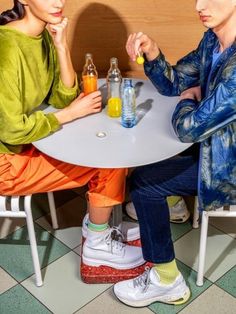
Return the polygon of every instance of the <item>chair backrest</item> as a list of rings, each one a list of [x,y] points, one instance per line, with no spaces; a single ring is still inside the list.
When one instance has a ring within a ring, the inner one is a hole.
[[[0,217],[25,218],[26,216],[26,211],[31,208],[30,207],[31,199],[31,195],[21,197],[19,196],[4,196],[0,195]]]
[[[236,205],[233,205],[229,206],[225,206],[212,211],[209,211],[207,212],[209,217],[236,217]]]

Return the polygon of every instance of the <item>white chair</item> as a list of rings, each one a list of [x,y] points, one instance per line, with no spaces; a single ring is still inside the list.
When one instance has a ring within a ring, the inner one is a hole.
[[[32,216],[31,203],[31,199],[32,195],[22,196],[0,196],[0,217],[21,218],[26,218],[28,231],[32,257],[35,274],[36,280],[36,286],[42,286],[43,283],[42,278],[40,266],[36,240],[33,220]],[[57,219],[54,199],[53,192],[47,192],[49,204],[53,228],[56,229],[58,228],[58,224]]]
[[[200,237],[199,254],[198,267],[197,280],[196,282],[197,286],[202,286],[203,284],[204,270],[205,263],[206,249],[207,239],[208,227],[209,217],[236,217],[236,205],[232,206],[227,206],[211,211],[203,211],[201,215],[201,226]],[[197,199],[196,197],[195,202],[193,221],[193,228],[198,228],[199,224],[199,215],[197,205]]]
[[[199,228],[199,221],[200,217],[198,207],[198,197],[196,196],[194,201],[194,205],[193,220],[192,227],[195,229]]]

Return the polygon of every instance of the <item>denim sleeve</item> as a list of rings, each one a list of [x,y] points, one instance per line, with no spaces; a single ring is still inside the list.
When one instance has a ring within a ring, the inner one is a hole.
[[[211,94],[200,102],[195,101],[191,99],[185,99],[180,101],[176,107],[172,117],[172,124],[176,134],[182,142],[200,142],[212,135],[214,133],[231,123],[236,121],[236,75],[232,77],[230,81],[224,81],[219,84]]]
[[[203,44],[203,39],[199,45],[197,49],[191,52],[187,55],[178,61],[176,65],[172,66],[166,61],[164,56],[161,51],[159,55],[155,60],[149,61],[145,61],[144,66],[144,70],[146,75],[151,81],[156,88],[162,95],[171,96],[177,96],[181,94],[181,92],[191,87],[200,85],[200,81],[201,47]]]

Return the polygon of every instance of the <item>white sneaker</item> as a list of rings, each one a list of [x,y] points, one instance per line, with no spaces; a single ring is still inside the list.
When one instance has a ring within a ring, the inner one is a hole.
[[[170,208],[169,207],[170,217],[170,222],[177,223],[182,223],[186,222],[189,218],[190,217],[190,213],[187,208],[186,204],[183,198],[181,198],[181,200],[177,202],[177,204]],[[126,206],[126,212],[128,216],[135,220],[137,220],[137,216],[135,208],[133,204],[133,202],[129,202]]]
[[[182,223],[186,222],[189,218],[190,217],[190,213],[187,208],[186,204],[183,198],[180,198],[182,199],[178,201],[176,205],[173,206],[169,209],[170,213],[170,222],[177,223]]]
[[[147,306],[157,301],[170,304],[182,304],[188,301],[191,295],[190,290],[186,284],[182,274],[179,274],[174,283],[167,285],[160,283],[160,278],[154,268],[146,270],[143,274],[133,279],[122,281],[114,285],[114,292],[117,298],[122,302],[130,306],[137,307],[142,307]]]
[[[132,241],[140,239],[140,233],[139,224],[134,222],[123,221],[118,225],[117,229],[119,229],[123,235],[124,239],[125,242],[130,241]],[[83,220],[82,227],[82,234],[85,239],[87,237],[88,225],[89,218],[89,214],[87,213],[84,218]]]
[[[133,202],[128,202],[126,205],[125,209],[128,216],[133,219],[137,221],[138,220],[137,215]]]
[[[131,246],[123,243],[114,239],[112,235],[114,228],[108,228],[107,230],[100,232],[95,232],[88,229],[87,233],[87,237],[85,241],[83,246],[82,259],[84,264],[91,266],[109,266],[118,269],[129,269],[134,268],[141,265],[145,263],[145,261],[143,258],[142,251],[140,247]],[[118,231],[115,231],[116,237]]]

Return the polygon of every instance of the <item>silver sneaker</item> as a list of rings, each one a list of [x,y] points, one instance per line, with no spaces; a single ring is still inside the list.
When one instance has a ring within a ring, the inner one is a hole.
[[[180,198],[182,199],[178,201],[177,204],[169,208],[170,216],[170,222],[177,223],[183,223],[187,221],[189,219],[190,215],[185,202],[183,198]],[[135,220],[137,220],[137,216],[135,208],[132,202],[129,202],[126,206],[126,212],[128,216]]]
[[[155,302],[159,302],[178,305],[187,302],[191,295],[190,290],[186,284],[182,274],[179,274],[175,281],[171,284],[167,285],[161,283],[160,278],[154,268],[146,270],[143,274],[133,279],[122,281],[114,285],[114,293],[119,300],[124,303],[130,306],[137,307],[142,307],[147,306]]]
[[[139,224],[134,222],[123,221],[118,225],[117,229],[119,229],[123,235],[125,237],[123,238],[125,242],[132,241],[140,239],[140,233]],[[88,227],[89,218],[89,214],[87,213],[84,218],[83,220],[82,227],[82,234],[85,239],[87,237]]]
[[[114,227],[101,232],[92,231],[88,229],[87,232],[87,236],[83,246],[82,259],[84,264],[91,266],[107,266],[112,267],[118,269],[131,269],[139,266],[145,263],[143,257],[141,248],[133,246],[127,245],[120,241],[124,237],[118,229]]]

